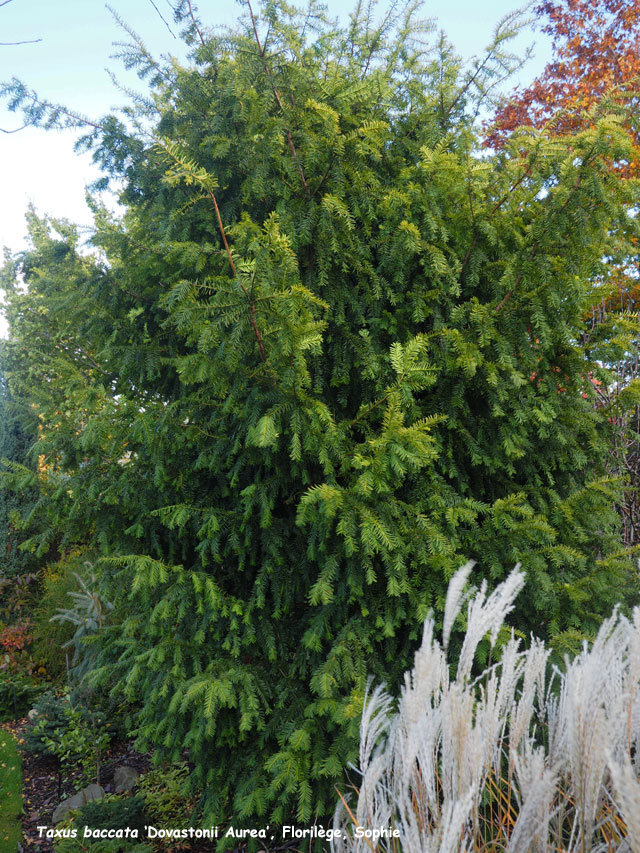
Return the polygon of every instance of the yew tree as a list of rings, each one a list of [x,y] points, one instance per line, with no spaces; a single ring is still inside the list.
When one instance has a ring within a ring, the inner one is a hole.
[[[30,554],[19,549],[20,540],[19,517],[27,518],[37,497],[37,491],[33,486],[35,464],[29,455],[36,440],[36,424],[33,412],[25,411],[14,402],[6,379],[0,372],[0,464],[6,483],[4,488],[0,488],[0,577],[6,588],[13,582],[6,579],[27,573],[36,567]]]
[[[579,326],[590,305],[592,277],[605,272],[608,257],[628,251],[639,227],[629,211],[635,185],[609,168],[634,146],[616,105],[568,141],[531,130],[513,136],[495,153],[487,152],[473,120],[481,98],[503,66],[502,29],[487,60],[467,70],[442,38],[425,42],[411,5],[375,24],[370,10],[359,4],[346,28],[335,25],[313,2],[306,14],[275,0],[247,14],[235,30],[216,35],[186,13],[193,63],[153,59],[139,43],[126,54],[151,88],[128,112],[94,121],[87,141],[127,211],[116,221],[95,201],[94,254],[82,252],[73,227],[32,217],[32,248],[5,267],[12,335],[6,348],[12,385],[40,414],[40,450],[47,470],[40,505],[41,528],[27,546],[44,549],[53,528],[66,543],[88,539],[102,551],[100,593],[114,604],[113,621],[94,642],[99,661],[93,676],[132,700],[140,742],[167,759],[188,756],[207,820],[304,821],[331,814],[345,768],[355,757],[360,712],[368,674],[394,687],[408,666],[430,607],[440,613],[449,577],[470,557],[496,582],[520,560],[528,576],[527,595],[513,614],[517,630],[565,639],[590,631],[617,600],[632,600],[634,564],[621,545],[613,504],[618,490],[602,463],[611,425],[591,404],[599,366],[580,343]],[[16,81],[4,89],[35,124],[73,123],[79,119],[44,102]]]
[[[555,135],[572,133],[593,126],[597,116],[609,110],[609,103],[614,102],[635,145],[625,158],[610,160],[610,167],[620,176],[635,178],[640,172],[640,116],[638,94],[640,90],[640,2],[636,0],[547,0],[536,7],[540,28],[552,41],[553,57],[541,74],[530,86],[516,92],[497,110],[489,136],[490,144],[499,145],[518,127],[531,125]],[[583,343],[590,345],[592,354],[613,368],[609,379],[599,384],[597,403],[617,425],[609,455],[610,471],[624,478],[625,490],[619,509],[623,522],[623,540],[631,546],[640,543],[640,426],[639,317],[640,299],[637,243],[629,253],[612,256],[606,272],[593,279],[593,308],[586,314]]]

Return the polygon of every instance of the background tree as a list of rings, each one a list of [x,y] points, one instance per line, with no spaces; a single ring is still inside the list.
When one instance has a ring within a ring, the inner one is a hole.
[[[529,86],[518,91],[505,102],[496,114],[492,141],[496,142],[515,129],[525,125],[541,127],[552,121],[553,133],[575,131],[585,126],[589,109],[611,95],[630,110],[625,116],[637,144],[638,138],[637,111],[633,108],[640,74],[640,1],[632,0],[548,0],[535,7],[543,32],[551,38],[553,57],[540,76]],[[637,175],[639,165],[636,153],[628,164],[619,164],[627,174]]]
[[[0,373],[0,457],[7,482],[0,489],[0,572],[8,577],[27,572],[35,566],[31,555],[19,549],[21,539],[19,527],[21,518],[28,516],[38,497],[37,490],[33,483],[35,467],[30,455],[36,440],[36,426],[34,414],[22,411],[15,403],[4,375]]]
[[[621,123],[618,104],[568,141],[532,131],[513,137],[498,154],[485,154],[473,121],[481,99],[504,67],[502,28],[486,62],[465,70],[443,40],[426,47],[411,4],[375,23],[369,7],[359,5],[345,31],[335,27],[315,4],[305,13],[271,1],[232,32],[212,37],[184,8],[194,65],[155,61],[137,44],[128,58],[151,83],[152,96],[124,115],[94,122],[88,140],[107,177],[121,181],[125,216],[117,223],[96,203],[95,256],[82,256],[72,227],[31,218],[32,249],[7,266],[10,379],[43,419],[40,449],[48,469],[33,547],[45,548],[54,529],[66,544],[88,536],[102,552],[100,593],[116,607],[100,641],[100,666],[94,674],[137,703],[140,742],[177,761],[187,749],[207,820],[305,820],[333,812],[335,782],[354,755],[367,674],[396,686],[406,668],[430,607],[442,607],[448,578],[471,556],[497,580],[522,560],[530,591],[515,616],[519,629],[559,638],[590,630],[621,596],[632,600],[637,575],[616,531],[615,488],[602,463],[611,425],[592,405],[599,366],[578,343],[577,331],[592,297],[590,281],[607,270],[607,257],[629,251],[639,225],[628,212],[634,189],[608,166],[629,156],[633,143]],[[74,122],[74,117],[38,100],[18,82],[4,88],[34,123]]]
[[[549,132],[570,134],[593,125],[594,117],[604,101],[613,100],[621,107],[621,117],[635,144],[628,156],[610,164],[618,175],[634,178],[640,173],[640,128],[638,106],[638,90],[640,82],[640,3],[636,0],[559,1],[542,3],[536,7],[543,31],[552,38],[554,56],[541,75],[526,89],[517,91],[498,110],[488,139],[492,145],[501,145],[509,134],[522,125],[548,128]],[[585,343],[588,339],[601,359],[612,367],[612,375],[598,386],[598,404],[606,410],[617,428],[609,459],[610,471],[626,479],[624,498],[619,508],[623,523],[623,540],[631,546],[640,540],[640,409],[638,405],[639,356],[638,313],[640,298],[637,249],[634,245],[630,254],[610,259],[606,274],[594,279],[594,306],[586,318]]]

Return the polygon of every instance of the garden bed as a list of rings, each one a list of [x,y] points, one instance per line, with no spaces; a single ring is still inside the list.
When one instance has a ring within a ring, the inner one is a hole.
[[[53,827],[52,815],[61,800],[75,792],[76,787],[73,776],[63,780],[60,788],[56,763],[53,759],[31,754],[22,749],[24,817],[22,827],[23,837],[22,844],[24,850],[52,851],[54,847],[50,840],[39,837],[38,826]],[[142,774],[150,768],[149,757],[136,752],[128,741],[111,744],[100,772],[100,783],[107,793],[114,792],[113,777],[116,767],[123,765],[136,768]],[[20,745],[28,722],[25,718],[13,725],[5,724],[4,728],[11,731]]]

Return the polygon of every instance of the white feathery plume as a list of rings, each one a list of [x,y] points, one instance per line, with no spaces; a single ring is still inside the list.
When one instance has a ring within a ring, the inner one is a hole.
[[[462,848],[464,826],[468,820],[475,798],[475,792],[470,790],[454,801],[449,801],[443,811],[442,824],[440,830],[439,844],[430,848],[436,853],[457,853],[466,849],[466,845]]]
[[[492,647],[495,643],[499,632],[506,617],[513,607],[513,602],[524,585],[525,575],[521,570],[518,563],[505,580],[500,584],[496,588],[486,600],[486,581],[483,582],[479,591],[469,604],[467,630],[460,655],[457,673],[457,680],[466,680],[470,676],[474,655],[477,647],[482,638],[489,632]]]
[[[509,841],[507,853],[528,853],[532,850],[542,851],[547,849],[548,828],[552,803],[556,792],[557,776],[555,772],[546,766],[544,750],[540,748],[528,748],[526,754],[514,754],[513,761],[521,792],[521,801],[518,817]]]
[[[540,704],[544,701],[545,693],[545,671],[550,652],[541,641],[532,638],[530,646],[526,653],[522,688],[517,702],[510,715],[509,728],[509,742],[512,753],[529,733],[536,705],[536,695]]]
[[[333,825],[342,832],[330,842],[334,853],[459,853],[495,848],[512,853],[550,853],[561,848],[566,853],[598,853],[611,850],[611,838],[615,838],[616,850],[640,853],[640,784],[630,758],[640,753],[640,610],[635,610],[632,622],[615,612],[602,625],[594,643],[546,679],[549,652],[542,642],[532,639],[529,649],[521,652],[513,635],[501,651],[501,659],[473,681],[470,677],[475,649],[487,633],[493,645],[525,577],[517,568],[489,596],[484,582],[468,606],[468,626],[455,679],[451,680],[444,650],[434,637],[434,618],[425,621],[423,640],[394,710],[393,700],[380,686],[367,694],[361,728],[360,768],[363,780],[353,809],[339,802]],[[444,633],[448,643],[472,564],[467,564],[455,574],[447,598]],[[401,837],[379,839],[374,848],[368,838],[355,838],[354,825],[373,828],[395,826]],[[488,818],[507,800],[516,814],[515,823],[499,818],[495,825]]]
[[[464,600],[464,590],[475,561],[469,560],[465,565],[458,569],[449,582],[446,598],[443,625],[443,648],[447,650],[452,628],[455,621],[462,607]]]
[[[376,687],[369,696],[370,685],[369,683],[365,697],[365,704],[361,723],[360,754],[360,766],[362,773],[362,782],[359,796],[357,814],[358,820],[366,825],[380,825],[375,823],[379,788],[384,782],[387,761],[384,754],[385,742],[389,730],[392,699],[381,686]]]
[[[609,767],[616,796],[621,805],[621,809],[627,828],[627,840],[632,853],[640,853],[640,783],[628,757],[622,762],[616,762],[610,756]]]

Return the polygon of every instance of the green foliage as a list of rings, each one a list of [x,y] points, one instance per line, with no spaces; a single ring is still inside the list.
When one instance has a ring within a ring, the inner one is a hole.
[[[52,757],[54,753],[48,743],[56,736],[56,731],[61,732],[66,728],[69,718],[69,699],[67,695],[57,695],[50,691],[40,696],[34,706],[38,716],[25,730],[25,747],[26,751],[33,754]]]
[[[75,590],[67,591],[72,600],[72,607],[59,608],[49,621],[70,624],[76,627],[72,637],[64,643],[63,648],[73,647],[73,668],[72,673],[75,681],[81,683],[82,678],[93,665],[95,657],[95,647],[86,644],[88,639],[94,637],[103,628],[114,605],[103,599],[97,591],[97,578],[94,572],[86,570],[92,568],[90,563],[85,563],[84,572],[85,577],[78,573],[73,573],[77,585]]]
[[[191,820],[195,805],[195,801],[187,795],[189,771],[186,763],[182,762],[174,766],[167,766],[147,772],[137,780],[139,795],[144,801],[146,814],[151,824],[162,827],[188,828],[192,824]]]
[[[14,853],[18,848],[22,833],[21,817],[23,810],[21,791],[21,763],[16,742],[10,733],[2,729],[0,733],[0,766],[2,770],[0,777],[0,853]]]
[[[82,768],[83,780],[88,783],[94,778],[97,782],[100,777],[100,762],[103,752],[109,744],[110,737],[108,732],[95,722],[88,724],[85,715],[69,706],[67,723],[64,730],[55,730],[53,737],[44,737],[43,741],[48,750],[58,759],[62,773],[66,774],[78,769]]]
[[[139,743],[173,764],[188,756],[206,820],[221,823],[231,814],[245,825],[325,817],[333,808],[335,782],[356,755],[358,725],[368,673],[392,686],[400,683],[430,608],[442,609],[448,579],[467,558],[475,557],[496,583],[520,560],[530,581],[512,616],[524,635],[591,631],[616,600],[637,594],[635,566],[619,541],[614,503],[621,489],[604,468],[610,424],[590,403],[601,367],[580,344],[581,323],[592,297],[590,284],[611,255],[637,237],[633,181],[619,181],[609,164],[628,156],[631,144],[616,115],[594,115],[593,126],[563,141],[532,131],[515,134],[503,152],[484,154],[473,120],[504,59],[499,32],[487,62],[468,72],[443,39],[426,51],[412,5],[397,6],[378,24],[362,3],[345,31],[335,27],[313,1],[308,16],[276,0],[235,31],[214,36],[191,29],[193,65],[153,61],[139,44],[126,58],[151,80],[153,103],[128,112],[128,123],[109,115],[85,141],[109,178],[120,180],[125,216],[118,223],[95,201],[94,257],[81,253],[73,227],[30,216],[32,248],[4,268],[12,336],[6,348],[10,387],[38,411],[43,476],[26,546],[37,553],[90,540],[102,555],[91,594],[112,603],[117,616],[91,637],[93,679],[134,704]],[[59,124],[64,118],[16,82],[5,89],[34,122]]]
[[[72,706],[68,695],[59,695],[49,692],[40,697],[35,706],[38,715],[27,728],[25,734],[25,748],[29,753],[57,758],[62,775],[81,770],[82,774],[79,778],[82,782],[99,781],[101,758],[111,739],[110,724],[106,723],[104,714],[80,705]]]
[[[80,809],[76,818],[76,825],[81,826],[85,825],[97,829],[123,829],[127,827],[138,830],[142,835],[145,830],[145,825],[147,818],[145,811],[145,802],[142,797],[136,796],[134,797],[111,797],[90,802]]]
[[[86,572],[87,553],[83,550],[75,550],[62,556],[58,562],[47,566],[43,569],[40,593],[36,603],[32,607],[34,641],[33,648],[33,655],[36,660],[41,661],[50,679],[59,679],[66,674],[67,660],[71,663],[74,652],[69,650],[77,626],[71,621],[51,620],[74,602],[69,593],[78,591],[77,575]]]
[[[102,799],[89,802],[76,811],[70,812],[58,826],[66,833],[66,838],[54,842],[54,849],[59,853],[79,853],[84,850],[93,853],[149,853],[154,847],[130,837],[96,840],[84,838],[85,826],[95,830],[137,830],[139,837],[144,837],[146,818],[143,799],[137,796],[132,798],[108,795]],[[77,837],[70,837],[74,831]]]
[[[36,699],[43,689],[42,684],[32,677],[24,674],[11,674],[3,670],[0,674],[0,720],[4,721],[21,719],[33,705]]]
[[[5,376],[0,371],[0,456],[2,477],[0,481],[0,571],[9,578],[32,571],[36,566],[33,556],[19,549],[19,531],[22,519],[28,515],[37,499],[37,490],[34,485],[32,465],[29,454],[36,440],[36,429],[33,416],[27,418],[24,408],[17,405],[12,396]],[[3,360],[0,356],[0,365]]]

